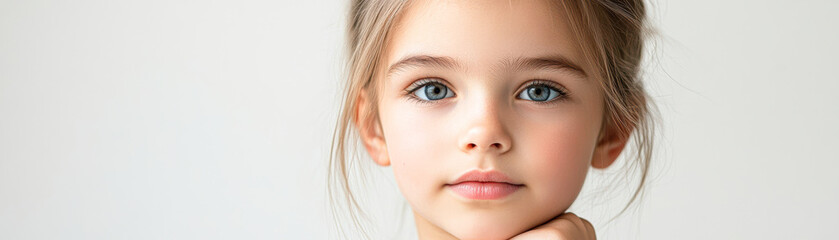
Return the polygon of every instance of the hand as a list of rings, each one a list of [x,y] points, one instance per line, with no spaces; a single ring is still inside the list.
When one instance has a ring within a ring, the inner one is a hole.
[[[529,231],[517,235],[509,240],[596,240],[595,231],[591,223],[588,221],[572,213],[568,212],[560,215],[552,220]]]

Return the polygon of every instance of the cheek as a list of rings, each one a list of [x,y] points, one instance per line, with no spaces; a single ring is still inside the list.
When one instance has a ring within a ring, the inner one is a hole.
[[[550,123],[530,123],[527,129],[526,139],[521,139],[519,146],[523,152],[525,164],[520,169],[522,173],[526,173],[529,184],[532,188],[535,200],[544,206],[552,206],[563,209],[558,209],[554,211],[564,211],[576,198],[583,185],[591,160],[600,123],[587,118],[559,118]]]
[[[447,156],[444,155],[446,146],[453,137],[446,135],[448,131],[441,128],[443,122],[441,118],[428,117],[430,113],[414,110],[399,110],[404,108],[396,107],[382,110],[381,119],[392,168],[401,192],[413,206],[429,204],[425,201],[418,201],[418,199],[429,198],[428,194],[433,193],[445,183],[439,179],[445,179],[446,173],[440,170],[446,163]]]

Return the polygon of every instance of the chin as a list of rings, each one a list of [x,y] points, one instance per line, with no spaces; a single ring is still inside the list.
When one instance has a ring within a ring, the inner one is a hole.
[[[493,216],[489,216],[476,214],[463,219],[448,219],[448,224],[442,228],[459,239],[466,240],[484,240],[509,239],[529,229],[530,221],[521,217]]]
[[[453,234],[456,238],[463,240],[507,240],[518,234],[503,233],[501,232],[492,231],[489,229],[475,229],[477,230],[465,232],[461,234]]]

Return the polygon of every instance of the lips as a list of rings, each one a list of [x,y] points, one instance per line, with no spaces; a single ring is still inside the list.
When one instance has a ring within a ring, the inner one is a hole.
[[[490,171],[482,172],[478,170],[474,170],[464,174],[454,181],[445,186],[455,193],[465,198],[479,200],[492,200],[504,198],[520,189],[525,185],[515,182],[502,173],[497,171]]]

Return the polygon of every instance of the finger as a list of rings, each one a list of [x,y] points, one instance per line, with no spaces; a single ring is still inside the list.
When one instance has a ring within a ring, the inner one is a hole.
[[[579,217],[573,213],[567,212],[561,214],[548,222],[539,227],[540,228],[568,229],[572,229],[577,228],[580,226],[578,222]]]
[[[559,218],[571,222],[577,230],[581,231],[585,234],[585,239],[596,239],[596,233],[592,224],[587,220],[571,212],[563,213]]]
[[[580,218],[584,224],[588,236],[587,240],[588,239],[596,240],[596,233],[594,228],[591,222],[583,218]]]
[[[571,212],[567,212],[560,214],[559,218],[569,219],[578,218],[579,218],[575,213]]]
[[[572,222],[575,226],[581,230],[585,230],[586,229],[585,225],[584,220],[575,214],[571,212],[567,212],[559,216],[560,219],[564,219],[569,221]]]

